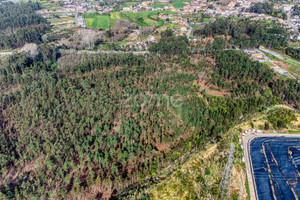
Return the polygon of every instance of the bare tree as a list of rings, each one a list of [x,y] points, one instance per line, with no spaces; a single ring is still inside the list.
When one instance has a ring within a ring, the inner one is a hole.
[[[42,41],[44,42],[48,42],[48,37],[45,33],[42,37]]]
[[[95,43],[97,39],[97,32],[93,30],[89,29],[83,29],[76,31],[74,34],[75,38],[74,39],[81,43],[81,48],[87,47],[90,48],[94,47]]]
[[[21,51],[22,51],[28,54],[31,58],[35,58],[39,53],[38,49],[38,45],[34,43],[27,43],[22,47]]]

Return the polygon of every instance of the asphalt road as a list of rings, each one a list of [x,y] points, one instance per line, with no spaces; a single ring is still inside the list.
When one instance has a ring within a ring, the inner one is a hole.
[[[0,55],[11,55],[15,52],[0,52]]]
[[[103,51],[97,50],[99,51],[90,51],[86,50],[74,51],[73,51],[66,50],[62,51],[62,53],[67,54],[101,54],[99,53],[106,54],[117,53],[121,54],[132,53],[138,55],[142,55],[149,54],[149,51],[112,51],[114,50]]]

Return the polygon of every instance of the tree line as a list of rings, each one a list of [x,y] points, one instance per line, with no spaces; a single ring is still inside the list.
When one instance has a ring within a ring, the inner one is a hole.
[[[293,58],[300,60],[300,49],[299,48],[295,48],[289,47],[285,49],[285,53]]]
[[[275,23],[266,24],[266,21],[253,21],[249,19],[240,19],[238,20],[231,18],[222,19],[222,18],[206,25],[203,29],[199,29],[194,31],[194,35],[198,36],[211,37],[215,38],[217,36],[226,36],[225,41],[227,45],[231,47],[248,48],[258,47],[259,45],[263,45],[267,47],[277,48],[284,47],[288,46],[286,30],[279,24]]]

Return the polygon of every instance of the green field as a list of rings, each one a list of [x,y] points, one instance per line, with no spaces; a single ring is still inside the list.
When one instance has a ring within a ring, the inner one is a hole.
[[[159,20],[152,16],[158,15],[159,13],[168,14],[176,14],[175,12],[169,11],[146,11],[144,12],[135,13],[133,12],[115,12],[110,14],[110,16],[106,15],[100,15],[93,13],[87,13],[85,14],[85,18],[86,26],[89,28],[97,28],[108,29],[114,27],[118,20],[129,20],[141,26],[162,26],[163,24],[163,20]]]
[[[161,13],[166,14],[176,14],[175,12],[169,11],[146,11],[144,12],[135,13],[131,12],[123,12],[119,14],[120,18],[129,20],[141,26],[162,26],[164,21],[155,19],[152,17]]]
[[[184,3],[180,2],[176,2],[171,4],[176,8],[182,8],[186,5]]]
[[[203,22],[210,22],[210,18],[203,18]]]
[[[183,8],[185,6],[184,2],[191,2],[191,0],[174,0],[171,4],[176,8]]]
[[[153,4],[155,5],[151,5],[151,7],[158,8],[164,8],[165,4],[157,3]]]
[[[85,16],[86,26],[89,28],[96,28],[109,29],[110,27],[110,22],[111,20],[109,16],[107,15],[97,15],[94,13],[87,13]]]
[[[131,2],[123,2],[120,4],[126,7],[132,6],[136,6],[138,3],[139,2],[135,2],[129,1]]]

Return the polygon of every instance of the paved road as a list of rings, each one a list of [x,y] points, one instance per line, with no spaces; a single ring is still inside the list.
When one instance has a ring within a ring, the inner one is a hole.
[[[298,64],[300,67],[300,62],[298,62],[294,60],[284,57],[281,55],[269,49],[263,48],[265,49],[260,48],[260,50],[265,51],[270,54],[280,59],[285,60],[286,60],[295,64]]]
[[[247,134],[243,140],[244,151],[245,161],[246,169],[248,180],[249,187],[250,193],[250,199],[253,200],[257,200],[257,196],[255,187],[256,187],[254,180],[253,174],[253,170],[251,166],[251,157],[249,155],[249,145],[251,140],[257,136],[253,134],[249,134],[248,136]]]
[[[116,53],[120,54],[131,53],[138,55],[142,55],[149,54],[149,51],[116,51],[112,50],[104,51],[97,50],[99,51],[91,51],[85,50],[75,51],[71,51],[65,50],[60,52],[63,52],[61,53],[68,54],[102,54],[100,53],[105,54],[118,54]]]
[[[253,174],[254,174],[253,171],[251,161],[250,151],[249,152],[250,147],[250,143],[254,138],[261,137],[300,137],[300,134],[283,134],[265,133],[256,133],[254,134],[250,134],[246,135],[243,139],[244,152],[246,169],[248,180],[250,192],[250,199],[253,200],[258,200],[257,196],[255,180]]]
[[[0,52],[0,55],[11,55],[15,52]]]

